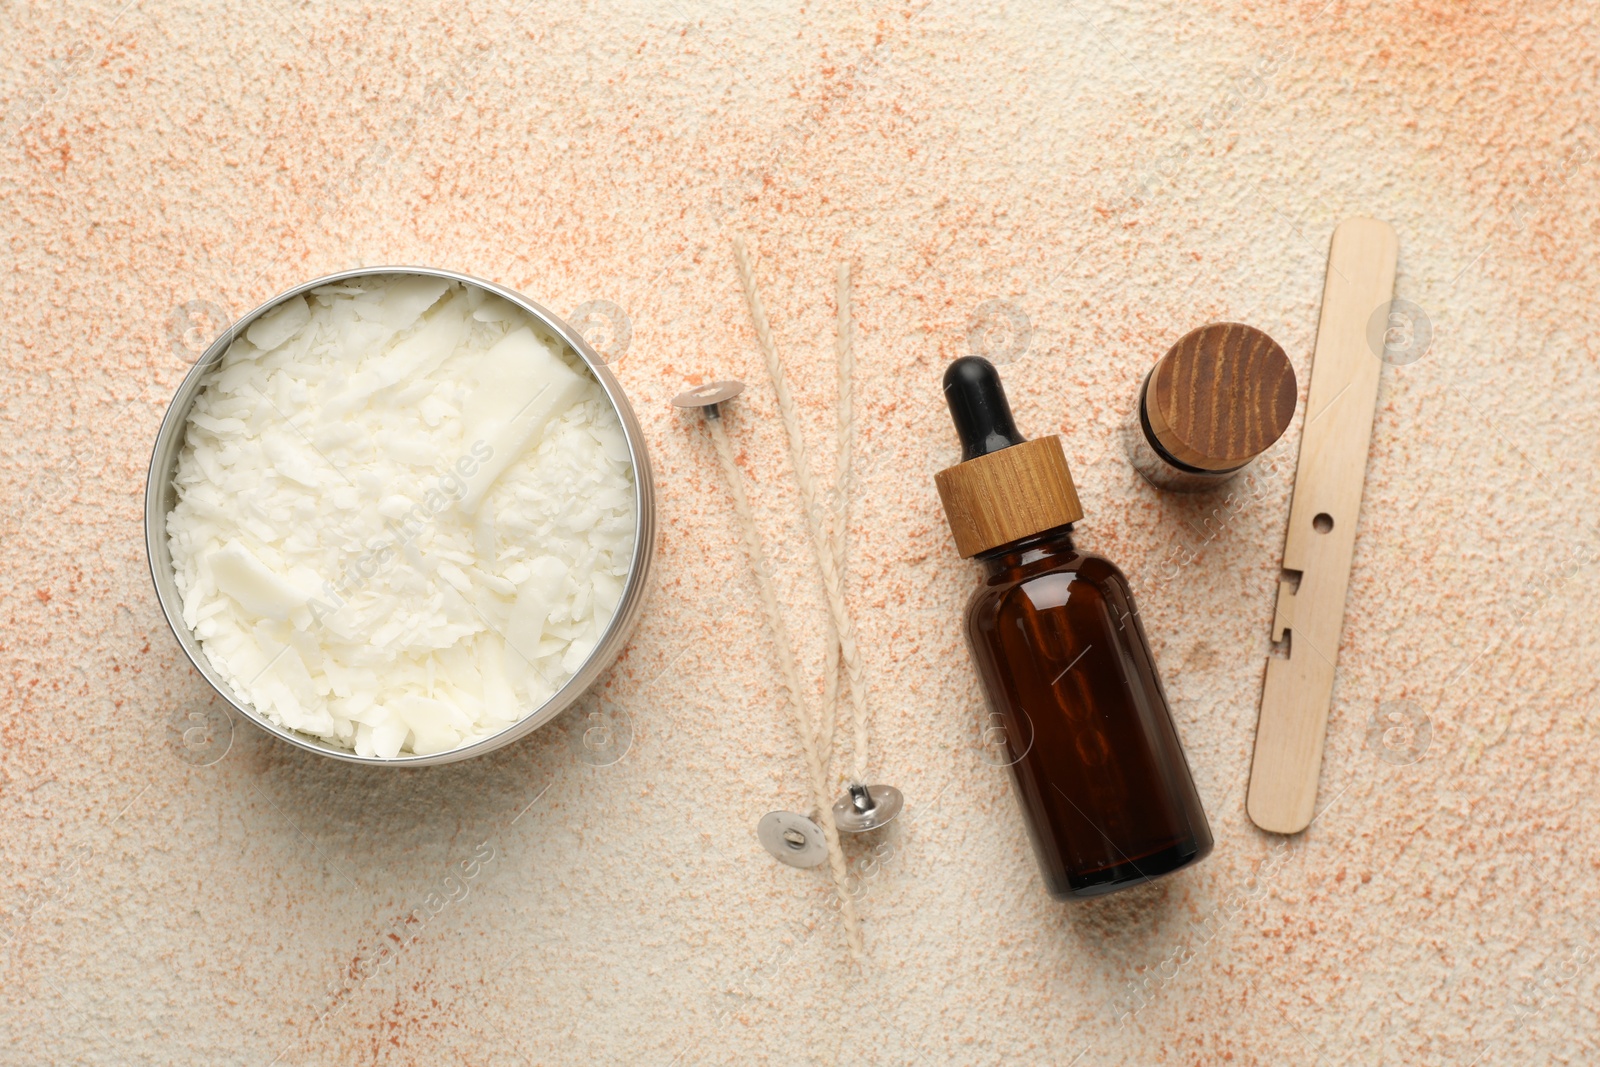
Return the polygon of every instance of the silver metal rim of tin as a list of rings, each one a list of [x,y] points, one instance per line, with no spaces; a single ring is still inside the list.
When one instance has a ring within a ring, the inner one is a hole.
[[[657,536],[653,472],[642,428],[620,385],[603,359],[576,329],[534,301],[507,287],[462,273],[437,268],[401,265],[358,268],[313,279],[275,296],[240,318],[218,336],[188,371],[168,407],[153,446],[144,501],[144,528],[147,556],[158,601],[171,630],[193,666],[228,704],[263,730],[307,751],[353,763],[392,766],[417,766],[450,763],[493,751],[524,737],[554,719],[582,696],[621,652],[638,621],[645,602]],[[166,534],[166,516],[175,503],[174,477],[178,454],[184,442],[187,414],[213,366],[254,321],[283,302],[323,286],[384,274],[426,275],[477,287],[521,308],[564,341],[589,369],[617,412],[629,448],[634,474],[636,536],[627,581],[609,627],[581,667],[556,693],[517,722],[498,733],[450,751],[423,756],[403,755],[388,759],[360,755],[277,725],[233,694],[229,685],[216,673],[182,616],[182,598],[177,589]]]
[[[764,848],[782,863],[799,868],[811,868],[822,864],[827,858],[826,840],[822,830],[814,820],[794,812],[778,810],[770,812],[761,818],[757,827],[757,835]]]
[[[836,825],[841,832],[862,833],[880,828],[894,819],[903,808],[903,794],[893,786],[879,784],[870,786],[851,785],[845,795],[832,806]]]

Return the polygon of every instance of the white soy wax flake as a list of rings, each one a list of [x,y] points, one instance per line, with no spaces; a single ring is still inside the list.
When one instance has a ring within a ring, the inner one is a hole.
[[[273,722],[367,756],[430,755],[482,740],[530,714],[581,668],[609,627],[628,572],[637,527],[631,457],[616,410],[580,361],[519,307],[460,283],[423,276],[382,276],[290,299],[257,320],[221,359],[193,404],[174,482],[179,497],[166,525],[183,612],[208,660],[237,696]]]

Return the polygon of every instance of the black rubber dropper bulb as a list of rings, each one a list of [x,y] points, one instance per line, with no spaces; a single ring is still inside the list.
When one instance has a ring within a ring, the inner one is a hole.
[[[997,370],[988,360],[978,356],[957,358],[948,368],[943,378],[943,389],[954,423],[963,446],[963,462],[1023,443],[1027,440],[1018,431]]]

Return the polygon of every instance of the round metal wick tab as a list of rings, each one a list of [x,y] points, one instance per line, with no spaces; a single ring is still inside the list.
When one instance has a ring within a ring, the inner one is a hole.
[[[903,795],[896,787],[885,785],[864,786],[852,783],[846,795],[834,804],[832,809],[838,829],[843,832],[860,833],[880,828],[894,819],[903,808]]]
[[[764,847],[779,861],[794,867],[809,868],[820,865],[827,859],[827,846],[823,832],[813,819],[788,811],[773,811],[762,817],[757,826],[758,837]]]
[[[741,394],[745,387],[741,381],[727,380],[704,384],[683,392],[673,398],[672,405],[681,408],[702,408],[707,418],[720,418],[719,405]]]

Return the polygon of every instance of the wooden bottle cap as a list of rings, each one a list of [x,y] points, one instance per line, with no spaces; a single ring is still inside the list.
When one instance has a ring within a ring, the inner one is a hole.
[[[1147,422],[1161,448],[1178,462],[1203,471],[1228,471],[1246,464],[1277,441],[1292,421],[1298,393],[1295,372],[1283,349],[1265,333],[1247,325],[1225,322],[1204,325],[1183,336],[1155,365],[1145,387],[1143,402]]]
[[[1025,441],[939,471],[934,478],[960,555],[966,559],[1016,540],[1080,520],[1083,514],[1060,439],[1054,435]]]

